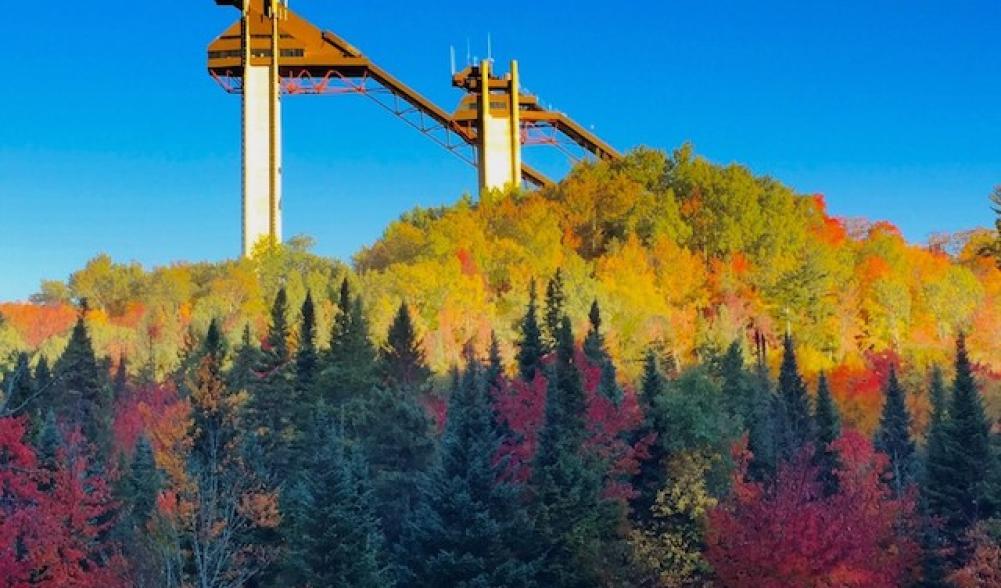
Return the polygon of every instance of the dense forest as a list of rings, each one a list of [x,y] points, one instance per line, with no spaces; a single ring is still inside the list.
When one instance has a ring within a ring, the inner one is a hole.
[[[65,281],[45,281],[30,302],[0,304],[0,581],[4,586],[461,586],[465,587],[772,586],[1001,586],[1001,228],[934,237],[923,246],[909,244],[890,223],[830,217],[819,195],[804,196],[740,166],[711,164],[686,146],[670,154],[640,149],[620,161],[581,164],[554,189],[506,194],[406,213],[348,265],[312,254],[308,238],[258,249],[251,258],[219,263],[182,263],[150,270],[99,255]]]

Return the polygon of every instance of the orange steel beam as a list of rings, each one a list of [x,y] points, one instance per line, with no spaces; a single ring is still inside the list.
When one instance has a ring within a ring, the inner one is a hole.
[[[476,165],[475,150],[471,157],[461,150],[476,145],[477,131],[473,123],[458,120],[363,55],[361,51],[333,32],[322,30],[288,9],[286,16],[279,24],[279,74],[284,92],[290,94],[321,94],[358,93],[366,96],[468,163]],[[533,96],[523,95],[519,101],[523,126],[548,125],[599,158],[612,159],[620,157],[617,151],[562,113],[542,109]],[[208,46],[208,72],[230,93],[242,92],[242,51],[240,22],[236,21]],[[246,1],[250,34],[250,61],[252,65],[268,64],[272,55],[270,21],[266,16],[270,0],[215,0],[216,4],[241,8]],[[522,179],[537,186],[550,186],[555,182],[523,162]],[[368,86],[370,80],[380,87]]]

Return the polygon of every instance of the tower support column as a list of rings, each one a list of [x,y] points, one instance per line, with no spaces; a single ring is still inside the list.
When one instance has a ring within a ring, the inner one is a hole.
[[[274,1],[267,15],[249,9],[250,1],[244,0],[243,12],[241,20],[243,63],[242,124],[242,255],[249,256],[258,242],[266,237],[271,245],[281,242],[281,197],[282,193],[280,77],[278,67],[279,49],[278,22],[282,5]],[[259,56],[253,53],[251,31],[264,28],[271,33],[270,63],[258,64]]]
[[[503,80],[491,80],[489,60],[482,60],[479,70],[480,76],[478,103],[478,158],[480,193],[481,199],[494,190],[506,190],[521,184],[521,146],[517,63],[512,61],[510,74]]]

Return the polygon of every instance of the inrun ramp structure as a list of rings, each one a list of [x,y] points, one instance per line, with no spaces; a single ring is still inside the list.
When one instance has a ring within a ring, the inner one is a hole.
[[[552,185],[553,181],[521,160],[522,145],[543,144],[558,147],[574,160],[587,155],[605,159],[621,157],[616,150],[564,114],[543,108],[535,97],[520,90],[517,63],[512,60],[509,73],[502,76],[493,73],[490,59],[453,74],[452,85],[467,92],[451,115],[383,69],[338,35],[321,29],[289,10],[284,0],[215,0],[216,4],[237,7],[241,17],[208,46],[208,72],[226,92],[242,95],[242,251],[245,256],[264,237],[272,244],[281,241],[282,178],[281,95],[321,95],[362,94],[479,170],[480,197],[524,183],[539,187]]]

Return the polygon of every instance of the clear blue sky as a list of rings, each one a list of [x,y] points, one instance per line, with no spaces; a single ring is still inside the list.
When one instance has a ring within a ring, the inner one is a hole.
[[[1001,3],[996,0],[807,2],[788,0],[577,2],[540,0],[532,3],[293,0],[290,7],[322,26],[336,31],[406,82],[451,111],[460,94],[449,86],[448,47],[455,44],[461,59],[467,38],[481,57],[489,31],[498,63],[519,58],[524,85],[622,150],[641,144],[670,149],[689,139],[700,153],[718,162],[738,161],[804,191],[825,193],[834,214],[892,220],[914,241],[924,240],[930,232],[986,225],[992,220],[985,197],[1001,177]],[[209,1],[107,2],[23,2],[0,21],[6,51],[0,90],[0,300],[25,298],[43,277],[64,278],[98,252],[150,265],[179,260],[216,260],[239,254],[239,98],[224,94],[205,73],[205,45],[238,15]],[[297,97],[285,101],[285,234],[308,233],[318,240],[317,252],[345,258],[377,237],[386,223],[413,206],[447,203],[475,187],[475,171],[361,97]]]

